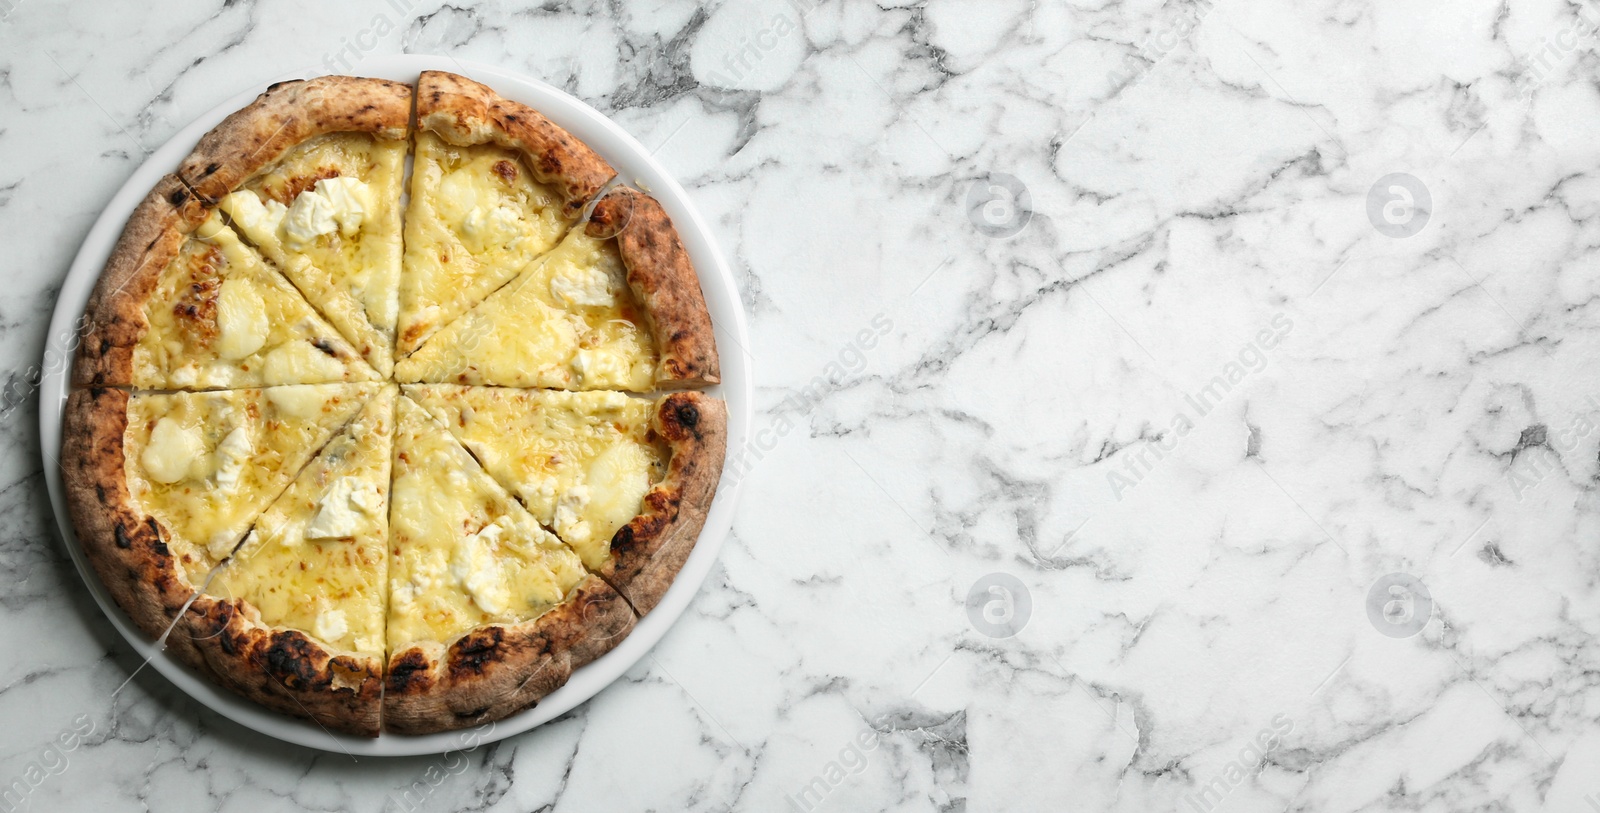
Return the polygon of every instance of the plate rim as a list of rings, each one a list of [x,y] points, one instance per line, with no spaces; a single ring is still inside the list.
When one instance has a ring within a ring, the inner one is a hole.
[[[166,679],[204,707],[254,731],[294,745],[354,756],[398,757],[436,754],[491,743],[532,730],[593,698],[644,657],[682,615],[710,573],[731,525],[743,478],[724,473],[695,546],[659,605],[639,621],[626,640],[572,675],[568,682],[536,705],[490,725],[417,736],[384,733],[373,739],[330,732],[314,723],[277,714],[233,694],[193,672],[146,639],[111,598],[83,554],[67,513],[59,463],[62,423],[77,325],[91,291],[129,215],[160,177],[175,170],[203,134],[277,82],[329,74],[322,66],[309,66],[252,86],[202,113],[147,156],[109,200],[85,236],[63,280],[50,321],[38,387],[40,443],[47,489],[60,541],[94,599],[128,645]],[[733,339],[734,348],[719,340],[723,382],[705,391],[723,398],[728,406],[728,460],[736,460],[749,429],[754,389],[748,357],[749,329],[737,283],[712,232],[685,191],[645,147],[617,123],[576,97],[533,77],[502,67],[440,55],[400,54],[367,57],[345,73],[414,82],[423,70],[448,70],[485,83],[505,97],[530,105],[589,145],[617,169],[619,178],[656,196],[672,218],[696,268],[717,332]]]

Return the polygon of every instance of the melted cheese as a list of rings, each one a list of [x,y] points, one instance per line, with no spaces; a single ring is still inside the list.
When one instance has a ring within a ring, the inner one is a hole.
[[[496,622],[512,623],[535,618],[566,597],[585,576],[579,557],[548,532],[477,464],[449,432],[409,398],[399,398],[390,516],[391,546],[388,645],[392,654],[420,641],[448,643],[472,629]]]
[[[529,391],[438,385],[406,386],[405,393],[425,408],[465,446],[493,478],[515,494],[541,524],[552,527],[560,538],[575,550],[589,569],[602,569],[609,557],[609,543],[615,532],[639,513],[644,494],[665,475],[666,448],[651,438],[650,428],[655,402],[612,392]]]
[[[209,592],[227,598],[244,598],[259,610],[263,624],[306,630],[335,649],[382,655],[387,573],[387,507],[384,500],[391,464],[390,442],[395,396],[392,386],[376,390],[355,417],[313,459],[255,523],[251,536],[213,579]]]
[[[323,347],[327,362],[292,383],[317,383],[378,380],[377,374],[277,271],[269,267],[214,214],[183,243],[177,256],[162,272],[144,309],[149,328],[142,333],[133,351],[133,387],[145,389],[252,387],[283,382],[266,375],[268,359],[279,349],[292,344]]]
[[[554,251],[460,318],[439,331],[414,354],[396,363],[395,376],[402,382],[456,383],[526,388],[533,387],[588,390],[619,389],[640,392],[652,390],[658,357],[653,339],[639,318],[640,309],[626,282],[625,271],[614,240],[595,239],[575,228]]]
[[[590,461],[584,476],[584,494],[586,498],[564,523],[558,517],[555,528],[558,534],[576,550],[589,552],[589,559],[597,558],[602,547],[608,550],[612,535],[639,513],[643,499],[654,483],[652,475],[659,469],[659,459],[651,454],[652,450],[643,444],[617,443],[602,451]]]
[[[448,144],[430,132],[417,132],[410,202],[405,221],[405,273],[401,287],[398,348],[402,356],[413,351],[433,332],[452,321],[516,275],[536,257],[554,247],[572,223],[554,191],[535,180],[516,152],[493,145],[461,147]]]
[[[246,182],[242,189],[223,198],[219,204],[242,234],[271,259],[375,369],[387,376],[393,359],[402,248],[401,199],[406,142],[376,138],[368,134],[347,132],[315,137],[295,147],[270,168]]]
[[[355,412],[362,400],[376,390],[376,385],[319,385],[322,407],[313,417],[301,417],[281,411],[261,390],[137,395],[130,397],[124,442],[127,478],[132,501],[170,530],[167,543],[192,584],[199,584],[207,572],[243,538],[251,523],[285,487],[318,448]]]

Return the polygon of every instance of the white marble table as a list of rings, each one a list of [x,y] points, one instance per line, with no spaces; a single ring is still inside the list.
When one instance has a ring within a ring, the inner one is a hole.
[[[139,4],[0,0],[0,367],[6,411],[0,423],[0,785],[2,810],[512,810],[1600,810],[1600,461],[1600,137],[1599,5],[1564,0],[1065,4],[944,0],[903,8],[846,0],[596,3],[527,8],[418,2],[189,4],[147,14]],[[202,710],[147,669],[113,696],[138,665],[85,594],[51,530],[29,385],[60,279],[91,221],[148,150],[226,95],[294,67],[404,51],[452,54],[541,76],[616,118],[682,179],[732,255],[753,327],[760,445],[745,451],[745,497],[717,570],[679,626],[619,683],[555,723],[491,747],[434,759],[356,760],[275,744]]]

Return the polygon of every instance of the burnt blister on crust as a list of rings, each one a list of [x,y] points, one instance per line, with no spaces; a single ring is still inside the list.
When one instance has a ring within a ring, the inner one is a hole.
[[[504,629],[499,626],[491,626],[472,631],[462,636],[450,649],[448,660],[449,669],[453,677],[464,673],[473,674],[482,674],[488,665],[504,659],[504,655],[501,651],[505,635]]]
[[[614,534],[611,545],[612,554],[627,561],[632,553],[646,548],[678,514],[680,506],[676,489],[657,487],[645,495],[640,515],[636,516]]]
[[[596,205],[585,228],[588,235],[598,239],[614,239],[631,223],[634,208],[632,196],[617,190],[603,197]]]
[[[395,657],[389,665],[387,677],[388,690],[392,693],[400,694],[415,693],[425,691],[435,683],[427,656],[420,649],[412,648]]]
[[[266,666],[272,674],[282,680],[287,688],[298,690],[328,685],[331,681],[330,676],[324,674],[314,666],[314,659],[321,648],[297,630],[284,630],[273,634],[264,656]]]
[[[675,413],[680,423],[689,428],[693,429],[697,427],[699,419],[699,413],[697,408],[693,404],[685,403],[679,404],[676,408]]]
[[[613,536],[610,544],[612,553],[616,555],[625,555],[631,553],[636,543],[635,525],[638,521],[637,517],[617,530]]]
[[[226,633],[235,613],[234,605],[230,602],[218,602],[203,610],[195,610],[198,617],[194,624],[197,633],[196,638],[203,640],[215,640],[219,648],[227,655],[234,656],[238,654],[239,650],[233,637]]]
[[[676,393],[665,398],[658,412],[666,438],[670,441],[683,441],[692,437],[696,440],[703,439],[699,427],[701,418],[700,411],[693,397],[685,393]]]

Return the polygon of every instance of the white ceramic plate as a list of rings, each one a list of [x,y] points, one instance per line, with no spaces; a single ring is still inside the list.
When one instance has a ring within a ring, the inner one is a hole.
[[[271,83],[264,83],[229,99],[183,129],[152,155],[114,196],[88,234],[65,279],[52,320],[40,387],[41,439],[47,485],[64,544],[90,591],[131,647],[163,675],[206,706],[248,728],[285,741],[329,751],[362,755],[395,756],[438,753],[462,747],[467,731],[412,737],[388,734],[370,739],[331,733],[313,723],[275,714],[219,688],[169,657],[136,629],[110,598],[85,559],[66,513],[58,461],[75,325],[116,240],[133,209],[160,177],[174,170],[201,136],[232,112],[246,105]],[[729,451],[742,448],[749,427],[752,385],[744,349],[750,343],[736,284],[709,231],[684,192],[639,142],[597,111],[550,85],[501,69],[462,62],[450,57],[402,55],[369,59],[351,69],[352,74],[414,82],[423,69],[454,71],[485,83],[506,97],[531,106],[588,144],[616,168],[626,182],[652,192],[670,214],[695,265],[718,336],[723,383],[709,392],[727,400]],[[647,653],[684,611],[710,570],[731,523],[739,478],[729,477],[718,492],[694,551],[659,606],[644,618],[622,644],[573,674],[569,682],[535,706],[472,738],[481,745],[525,732],[567,711],[597,694]],[[279,77],[278,81],[316,76],[325,71],[311,69]]]

